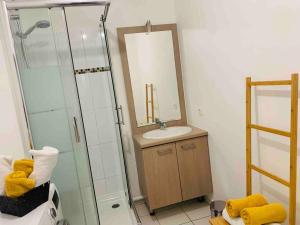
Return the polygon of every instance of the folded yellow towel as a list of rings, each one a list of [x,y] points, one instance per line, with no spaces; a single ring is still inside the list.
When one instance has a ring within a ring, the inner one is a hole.
[[[258,207],[246,208],[241,211],[241,216],[245,224],[246,225],[258,225],[272,223],[283,223],[285,220],[287,216],[286,212],[284,208],[281,204],[277,203],[273,203],[275,204],[269,204],[264,206]]]
[[[5,188],[6,196],[14,198],[22,195],[29,191],[35,187],[35,180],[33,179],[29,179],[24,171],[17,171],[10,173],[5,179]]]
[[[26,173],[26,177],[27,177],[32,173],[34,164],[34,161],[30,159],[20,159],[22,160],[18,160],[14,161],[13,168],[14,171],[24,171]]]
[[[227,201],[226,206],[227,211],[230,217],[235,218],[235,217],[239,217],[240,215],[241,210],[245,208],[254,207],[264,206],[264,205],[268,204],[268,203],[264,196],[260,194],[255,194],[244,198],[238,199],[232,199]]]

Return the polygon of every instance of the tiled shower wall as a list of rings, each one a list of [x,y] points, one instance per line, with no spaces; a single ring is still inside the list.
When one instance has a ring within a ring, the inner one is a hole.
[[[86,135],[92,171],[97,199],[101,200],[113,197],[117,194],[124,190],[122,176],[121,162],[119,149],[120,149],[116,124],[117,120],[110,76],[110,72],[96,72],[77,75],[76,76]],[[100,18],[99,11],[95,6],[94,10],[91,8],[87,8],[89,17],[85,18],[78,17],[78,7],[67,9],[67,15],[74,63],[75,69],[84,69],[108,66],[107,58],[103,33],[103,30],[99,27],[100,23]]]
[[[122,182],[120,162],[116,132],[114,110],[112,104],[112,100],[110,95],[108,75],[110,75],[106,72],[100,72],[91,74],[77,75],[77,81],[82,109],[83,116],[89,152],[92,170],[97,198],[111,197],[108,194],[116,193],[122,190]]]

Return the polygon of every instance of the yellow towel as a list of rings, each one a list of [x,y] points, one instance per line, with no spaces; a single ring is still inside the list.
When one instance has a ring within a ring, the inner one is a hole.
[[[20,159],[22,160],[18,160],[14,161],[13,170],[16,171],[24,171],[26,173],[26,177],[27,177],[32,173],[34,164],[34,161],[30,159]]]
[[[264,206],[264,205],[268,204],[268,203],[264,196],[260,194],[256,194],[240,199],[236,199],[228,200],[226,204],[226,208],[228,213],[230,217],[235,218],[235,217],[239,217],[240,215],[241,210],[245,208],[254,207]]]
[[[264,206],[258,207],[246,208],[241,211],[241,216],[245,224],[246,225],[258,225],[272,223],[283,223],[287,217],[286,212],[284,208],[281,204],[277,203],[273,203],[275,204],[269,204]]]
[[[13,172],[6,176],[5,181],[5,188],[6,196],[14,198],[22,195],[29,191],[35,187],[35,180],[33,179],[29,179],[24,171],[15,171],[17,172]]]

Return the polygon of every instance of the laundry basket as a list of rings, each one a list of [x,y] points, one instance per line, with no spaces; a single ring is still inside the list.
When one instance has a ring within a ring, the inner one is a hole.
[[[0,196],[0,210],[2,213],[9,214],[15,216],[21,217],[27,214],[42,204],[48,201],[49,196],[49,192],[50,182],[48,182],[44,184],[31,190],[23,195],[17,198],[12,198],[4,196]]]

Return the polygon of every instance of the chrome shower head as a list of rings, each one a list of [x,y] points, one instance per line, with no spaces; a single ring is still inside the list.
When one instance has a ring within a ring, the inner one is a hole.
[[[41,20],[39,21],[34,25],[38,28],[48,28],[50,26],[50,22],[46,20]]]
[[[50,26],[50,22],[46,20],[42,20],[38,21],[32,26],[26,30],[27,31],[23,33],[19,32],[16,32],[16,35],[23,39],[26,39],[29,34],[33,32],[35,28],[48,28]]]

